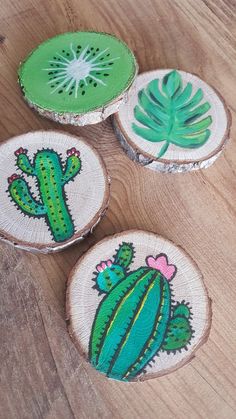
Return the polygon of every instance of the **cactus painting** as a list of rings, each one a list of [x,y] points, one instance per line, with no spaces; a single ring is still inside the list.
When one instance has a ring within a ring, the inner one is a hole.
[[[164,142],[159,152],[157,157],[160,158],[165,154],[170,144],[187,149],[199,148],[205,144],[210,136],[211,132],[209,127],[212,123],[212,119],[211,115],[207,114],[211,107],[210,103],[204,100],[203,90],[199,87],[193,94],[193,86],[189,81],[184,87],[181,75],[178,71],[174,70],[165,75],[163,79],[154,79],[149,82],[147,86],[138,92],[138,103],[134,109],[134,116],[136,121],[132,125],[133,132],[149,142]]]
[[[67,240],[74,235],[75,229],[73,222],[67,203],[66,194],[64,188],[65,184],[74,179],[79,173],[81,169],[81,161],[79,151],[74,148],[67,150],[67,158],[64,164],[60,155],[52,149],[43,149],[36,152],[32,162],[27,154],[27,150],[21,147],[15,151],[17,167],[24,173],[35,178],[36,184],[38,191],[38,198],[36,199],[31,191],[30,187],[24,177],[18,174],[14,174],[8,178],[8,191],[12,200],[20,211],[27,216],[36,218],[43,217],[55,242],[62,242]]]
[[[123,242],[117,250],[113,260],[103,261],[96,266],[96,272],[94,288],[105,294],[97,309],[93,323],[89,345],[89,360],[94,367],[111,378],[124,381],[132,381],[135,377],[144,372],[146,367],[161,350],[171,354],[186,349],[194,334],[191,323],[192,313],[188,303],[184,301],[174,303],[170,283],[174,278],[177,272],[177,266],[168,263],[167,254],[160,254],[155,257],[149,255],[146,259],[146,265],[132,271],[128,271],[134,257],[134,244]]]

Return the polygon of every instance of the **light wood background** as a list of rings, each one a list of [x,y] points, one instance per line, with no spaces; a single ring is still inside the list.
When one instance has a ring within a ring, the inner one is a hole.
[[[235,328],[236,306],[236,201],[236,145],[234,140],[236,128],[232,128],[232,139],[222,157],[209,169],[188,174],[166,175],[154,173],[131,162],[121,149],[108,120],[100,125],[83,128],[63,128],[69,132],[83,136],[102,153],[112,178],[110,207],[106,216],[93,234],[84,242],[56,255],[35,256],[13,248],[6,244],[1,244],[0,313],[1,318],[0,353],[0,419],[140,418],[236,418],[236,335]],[[168,376],[140,384],[125,384],[106,380],[90,367],[78,354],[66,331],[64,312],[66,278],[78,257],[92,245],[105,236],[129,228],[148,229],[163,235],[184,247],[200,265],[213,303],[213,324],[209,340],[198,352],[193,362]],[[114,33],[126,41],[136,54],[142,71],[165,67],[175,67],[198,74],[208,82],[216,86],[225,98],[234,118],[236,111],[236,0],[63,0],[23,0],[19,1],[0,0],[0,140],[31,130],[62,128],[34,114],[22,100],[16,78],[17,65],[37,44],[58,33],[71,30],[92,29]]]

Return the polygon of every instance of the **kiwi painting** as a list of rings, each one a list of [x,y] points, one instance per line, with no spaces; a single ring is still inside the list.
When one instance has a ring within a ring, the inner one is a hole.
[[[198,267],[188,254],[180,247],[156,234],[139,230],[129,230],[104,239],[87,252],[78,262],[70,276],[67,291],[66,309],[70,335],[80,351],[95,369],[107,377],[125,382],[143,380],[166,374],[180,367],[191,360],[196,350],[207,340],[211,323],[211,311],[210,302]]]
[[[35,131],[15,137],[0,145],[0,162],[2,169],[2,181],[0,187],[1,202],[0,221],[0,237],[18,247],[31,251],[40,251],[45,253],[60,250],[77,241],[82,239],[94,228],[106,211],[109,197],[109,180],[102,160],[95,150],[88,145],[83,140],[61,132],[45,131]]]
[[[126,44],[112,35],[98,32],[71,32],[56,36],[46,41],[33,50],[20,66],[18,71],[19,83],[25,99],[30,106],[44,116],[64,124],[83,125],[97,123],[105,119],[113,113],[118,111],[121,104],[127,102],[129,92],[137,73],[137,64],[133,54]]]
[[[140,74],[137,78],[136,85],[127,103],[123,105],[114,117],[114,129],[123,147],[131,159],[153,170],[164,172],[184,172],[200,168],[205,168],[211,165],[221,153],[229,136],[231,120],[229,112],[223,99],[217,91],[195,75],[177,70],[157,70]]]

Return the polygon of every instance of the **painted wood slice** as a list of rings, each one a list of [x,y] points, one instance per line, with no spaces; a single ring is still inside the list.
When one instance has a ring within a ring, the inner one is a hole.
[[[69,323],[69,333],[79,349],[95,369],[110,378],[123,381],[143,380],[166,374],[178,368],[191,360],[196,349],[205,342],[208,336],[211,322],[211,311],[210,304],[200,271],[185,251],[171,242],[155,234],[139,230],[130,230],[104,239],[89,250],[78,262],[71,274],[67,290],[67,316]]]
[[[123,105],[114,117],[114,127],[120,141],[130,158],[151,169],[163,172],[180,172],[209,167],[220,154],[229,136],[231,120],[229,112],[221,96],[211,87],[195,75],[177,70],[166,69],[147,72],[138,76],[133,90],[127,103]]]
[[[59,35],[46,41],[33,50],[19,68],[19,82],[25,99],[31,107],[35,109],[42,115],[64,124],[83,125],[96,123],[103,120],[113,113],[118,111],[120,105],[128,99],[128,92],[137,73],[137,64],[133,54],[126,44],[112,35],[98,32],[72,32]]]
[[[103,216],[108,205],[109,193],[109,182],[105,167],[102,160],[94,149],[81,139],[62,132],[46,131],[36,131],[21,135],[13,138],[0,145],[0,159],[1,175],[0,194],[1,200],[0,209],[0,238],[26,250],[46,252],[60,250],[81,239],[91,231]]]

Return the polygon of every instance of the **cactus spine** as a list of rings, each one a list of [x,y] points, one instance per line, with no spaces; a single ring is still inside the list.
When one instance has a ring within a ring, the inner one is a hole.
[[[161,254],[155,258],[149,256],[146,261],[147,265],[127,274],[127,271],[123,271],[123,277],[110,288],[98,307],[93,324],[89,347],[89,359],[94,367],[104,373],[109,377],[125,381],[134,379],[161,349],[169,352],[179,350],[187,346],[193,334],[190,323],[190,310],[184,302],[178,304],[173,309],[171,305],[171,289],[169,283],[176,273],[176,266],[168,264],[166,255]],[[123,243],[114,258],[114,263],[120,261],[124,262],[118,253],[128,248],[134,252],[131,244]],[[104,271],[111,268],[104,265]],[[132,257],[126,260],[132,262]]]
[[[60,156],[54,150],[48,149],[39,150],[35,155],[32,164],[27,154],[27,149],[20,148],[14,153],[17,157],[17,166],[26,174],[36,178],[39,195],[38,199],[34,198],[29,186],[24,178],[18,175],[14,174],[8,179],[9,185],[8,189],[10,196],[18,208],[26,215],[36,217],[44,217],[53,237],[56,242],[61,242],[66,240],[73,236],[74,232],[74,226],[73,221],[66,203],[66,197],[64,189],[64,185],[75,177],[81,171],[81,161],[79,157],[79,153],[74,147],[66,152],[68,156],[64,168]]]

